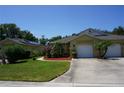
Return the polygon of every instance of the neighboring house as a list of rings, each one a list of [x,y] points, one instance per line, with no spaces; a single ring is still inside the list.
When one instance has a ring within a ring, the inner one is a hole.
[[[82,58],[89,57],[93,58],[91,57],[98,57],[98,52],[95,47],[95,43],[100,41],[103,40],[108,40],[112,42],[113,43],[109,48],[108,46],[108,50],[105,56],[108,57],[119,57],[124,56],[124,36],[120,35],[114,35],[106,33],[103,32],[95,29],[89,28],[91,29],[85,29],[87,30],[83,31],[78,34],[74,36],[70,36],[66,38],[60,39],[62,40],[58,40],[52,43],[54,43],[58,42],[59,43],[63,43],[65,45],[69,45],[70,51],[71,54],[74,49],[77,55],[77,57]]]
[[[6,39],[5,39],[1,41],[0,42],[0,46],[5,47],[3,46],[16,45],[20,45],[24,47],[25,49],[30,50],[32,51],[32,55],[34,55],[41,54],[44,50],[44,46],[38,43],[26,40],[17,38],[8,38]]]

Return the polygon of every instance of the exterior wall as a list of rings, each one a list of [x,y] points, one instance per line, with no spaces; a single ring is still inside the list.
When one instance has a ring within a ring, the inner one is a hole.
[[[95,43],[102,40],[97,39],[87,36],[82,36],[70,42],[70,53],[72,56],[72,50],[75,50],[76,53],[76,49],[73,48],[77,48],[75,47],[79,44],[91,44],[93,48],[93,53],[94,57],[98,57],[99,55],[98,51],[95,49]],[[120,44],[121,46],[121,53],[123,57],[124,55],[124,41],[120,41],[122,40],[118,41],[116,40],[112,41],[114,40],[110,41],[114,44]]]
[[[80,44],[88,44],[92,45],[93,49],[93,56],[96,57],[98,53],[97,52],[94,47],[95,42],[98,41],[97,39],[86,36],[82,36],[70,42],[70,50],[73,50],[71,49],[76,48],[77,45]],[[76,46],[74,47],[72,46]],[[76,52],[76,49],[75,50]],[[71,53],[71,52],[70,51],[70,53]]]
[[[124,57],[124,44],[122,42],[121,47],[122,56]]]
[[[123,58],[124,55],[124,41],[123,40],[121,41],[122,40],[119,41],[115,40],[111,42],[114,44],[120,44],[121,48],[121,54]]]

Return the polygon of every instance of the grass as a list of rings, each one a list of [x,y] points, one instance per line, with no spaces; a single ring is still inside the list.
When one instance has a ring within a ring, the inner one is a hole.
[[[35,61],[31,59],[27,59],[29,60],[25,60],[15,64],[0,65],[0,80],[5,80],[20,81],[43,81],[41,82],[49,81],[61,75],[66,72],[69,68],[70,64],[70,62],[64,61],[41,61],[35,60]]]

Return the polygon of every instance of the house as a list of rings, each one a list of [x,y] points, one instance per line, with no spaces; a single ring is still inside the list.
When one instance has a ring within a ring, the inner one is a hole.
[[[31,55],[38,55],[43,53],[44,49],[44,45],[42,45],[38,43],[27,40],[16,38],[7,38],[5,39],[0,41],[0,47],[2,47],[12,45],[20,45],[24,47],[25,49],[30,50],[32,51]]]
[[[38,49],[43,50],[44,46],[36,42],[34,42],[27,40],[16,38],[7,38],[5,39],[0,41],[0,46],[4,46],[2,47],[6,46],[11,45],[18,45],[16,44],[24,46],[26,48]]]
[[[112,45],[108,47],[108,48],[107,52],[105,56],[108,57],[119,57],[124,56],[124,36],[122,35],[114,35],[106,33],[105,33],[102,31],[100,31],[96,29],[88,28],[90,29],[87,29],[81,32],[80,33],[73,36],[69,36],[69,37],[58,40],[53,43],[62,43],[64,45],[69,45],[70,51],[71,54],[74,49],[76,53],[78,58],[85,58],[85,57],[87,58],[98,57],[98,51],[95,47],[95,43],[98,42],[100,42],[102,40],[106,40],[106,41],[108,40],[112,42]]]
[[[4,45],[13,44],[17,44],[31,46],[40,46],[40,44],[36,42],[34,42],[27,40],[16,38],[7,38],[5,39],[1,41],[0,40],[0,45]]]

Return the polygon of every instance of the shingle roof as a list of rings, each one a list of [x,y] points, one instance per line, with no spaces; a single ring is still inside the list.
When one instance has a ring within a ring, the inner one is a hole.
[[[114,35],[106,33],[97,29],[94,29],[90,28],[88,29],[87,29],[81,32],[74,36],[70,36],[56,41],[53,43],[58,42],[63,43],[67,43],[73,40],[74,39],[75,39],[81,36],[86,35],[97,39],[104,40],[124,40],[124,35]]]
[[[80,34],[79,32],[79,36],[86,35],[99,39],[104,40],[124,40],[124,35],[115,35],[109,34],[99,30],[90,28],[89,29],[85,29],[87,30],[81,32]]]
[[[66,37],[62,39],[52,42],[53,43],[57,43],[58,42],[63,43],[67,43],[76,38],[76,36],[69,36],[67,37]]]
[[[27,40],[16,38],[8,38],[6,39],[5,39],[1,41],[0,42],[1,43],[6,41],[9,40],[19,44],[28,45],[35,46],[39,46],[41,44]]]

